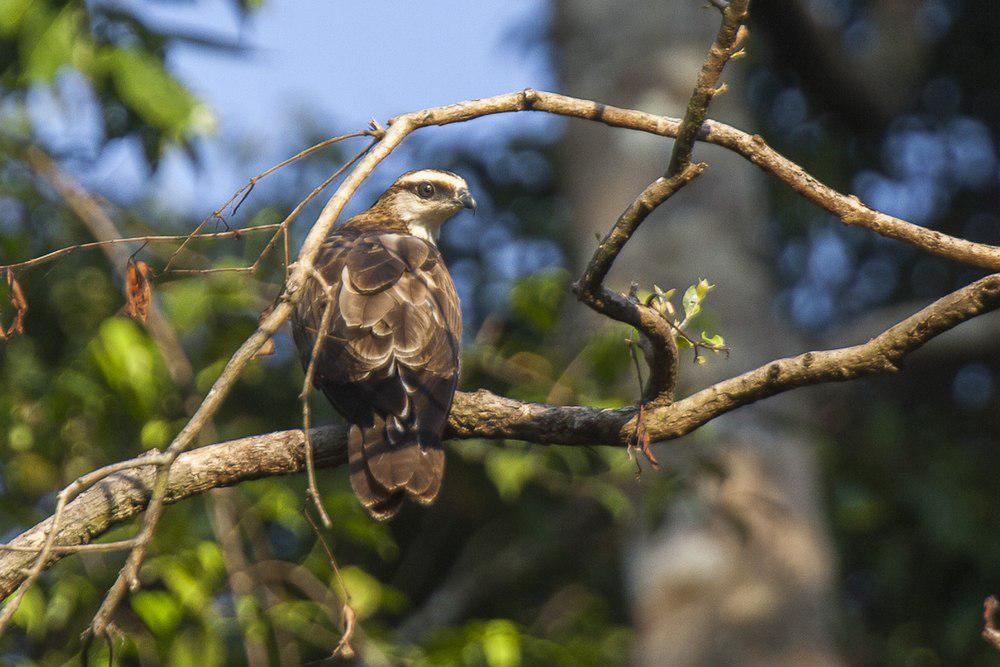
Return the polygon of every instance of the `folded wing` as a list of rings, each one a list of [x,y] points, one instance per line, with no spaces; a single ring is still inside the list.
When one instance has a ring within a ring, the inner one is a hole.
[[[441,437],[458,379],[461,326],[459,303],[455,288],[436,248],[419,238],[401,233],[345,230],[328,238],[317,259],[317,269],[330,287],[334,311],[317,356],[314,383],[350,423],[349,458],[352,486],[364,505],[379,519],[393,516],[406,494],[422,503],[433,502],[440,488],[444,465]],[[327,299],[317,281],[309,281],[294,317],[293,333],[305,368],[309,361]]]

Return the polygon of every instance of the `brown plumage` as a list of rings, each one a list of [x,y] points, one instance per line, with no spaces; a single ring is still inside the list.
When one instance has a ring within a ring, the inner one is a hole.
[[[331,321],[316,359],[314,383],[349,424],[349,465],[352,488],[374,517],[386,520],[395,514],[406,496],[426,505],[434,501],[440,489],[445,465],[441,439],[458,379],[461,318],[458,295],[435,243],[439,226],[463,208],[476,207],[463,178],[441,170],[421,170],[404,174],[365,212],[347,221],[326,239],[314,264],[335,296]],[[304,367],[308,366],[326,302],[322,288],[313,279],[307,285],[293,317],[293,333]]]

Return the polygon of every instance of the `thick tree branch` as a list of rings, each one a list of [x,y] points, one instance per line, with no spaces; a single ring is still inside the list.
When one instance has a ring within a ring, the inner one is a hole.
[[[745,374],[716,384],[672,404],[646,411],[646,427],[654,442],[677,438],[734,409],[798,387],[897,371],[904,358],[933,338],[967,320],[1000,307],[1000,274],[993,274],[940,299],[866,343],[841,349],[813,352],[772,362]],[[449,417],[448,438],[518,439],[541,444],[628,446],[630,442],[637,410],[631,408],[607,409],[573,406],[564,407],[522,402],[481,391],[458,393]],[[245,438],[205,447],[177,456],[166,487],[165,502],[176,502],[211,489],[263,477],[301,472],[305,464],[304,438],[301,429]],[[136,516],[146,508],[156,476],[155,467],[143,458],[115,464],[121,470],[78,496],[66,506],[47,567],[71,551],[65,547],[90,543],[115,524]],[[12,540],[9,551],[0,547],[0,597],[6,596],[19,585],[41,546],[52,521],[50,517]],[[346,463],[346,435],[343,428],[334,426],[311,430],[317,467],[332,467]]]

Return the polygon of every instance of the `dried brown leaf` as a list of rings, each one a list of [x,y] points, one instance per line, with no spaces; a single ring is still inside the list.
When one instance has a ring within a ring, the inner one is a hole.
[[[350,642],[355,634],[356,624],[356,614],[352,607],[346,602],[342,608],[342,613],[345,626],[344,632],[337,646],[330,657],[341,657],[349,660],[355,656],[355,651]]]
[[[126,267],[125,285],[126,305],[126,313],[135,320],[145,323],[148,317],[152,298],[152,290],[149,278],[151,271],[149,265],[143,261],[136,261],[130,257]]]
[[[1000,651],[1000,631],[995,624],[995,619],[997,611],[1000,606],[1000,602],[995,596],[989,596],[984,602],[983,618],[984,620],[984,628],[982,632],[982,637],[988,642]]]
[[[28,305],[21,286],[15,278],[12,269],[7,269],[7,279],[10,295],[10,301],[15,311],[14,319],[10,327],[4,332],[0,331],[3,335],[3,338],[8,338],[16,334],[24,334],[24,323]]]

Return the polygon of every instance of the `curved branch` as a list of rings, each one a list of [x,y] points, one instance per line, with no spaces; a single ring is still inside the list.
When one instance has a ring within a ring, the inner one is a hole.
[[[859,225],[883,236],[905,242],[941,257],[995,271],[1000,270],[1000,247],[969,241],[931,230],[870,208],[853,195],[842,194],[809,174],[801,167],[771,147],[758,135],[752,135],[720,122],[705,120],[699,133],[698,140],[717,145],[739,154],[762,169],[770,172],[800,195],[836,216],[848,225]],[[525,100],[517,110],[535,110],[600,122],[610,126],[636,130],[668,137],[678,137],[681,121],[677,119],[531,89],[503,97],[523,96]]]
[[[616,293],[604,286],[603,282],[613,263],[630,238],[649,214],[681,188],[702,173],[705,168],[705,164],[689,164],[677,174],[668,178],[663,176],[647,186],[625,210],[599,245],[581,278],[573,287],[578,299],[599,313],[639,329],[649,342],[647,359],[650,370],[648,386],[644,392],[643,401],[668,402],[672,400],[677,380],[678,354],[674,331],[669,322],[652,308]]]
[[[653,441],[675,439],[734,409],[798,387],[897,371],[903,359],[933,338],[974,317],[1000,307],[1000,274],[992,274],[939,300],[864,344],[840,349],[808,353],[769,363],[755,370],[713,385],[673,404],[648,410],[643,419]],[[449,416],[449,438],[517,439],[542,444],[627,446],[634,431],[635,408],[607,409],[527,403],[481,391],[458,393]],[[211,489],[263,477],[296,473],[304,470],[305,454],[302,430],[292,430],[245,438],[204,447],[180,455],[173,464],[166,488],[165,502],[176,502]],[[121,470],[83,493],[65,507],[54,549],[47,567],[71,551],[65,547],[89,543],[117,524],[144,512],[156,478],[156,466],[122,462]],[[18,536],[6,551],[0,546],[0,598],[17,588],[43,543],[51,517]],[[330,426],[310,431],[318,467],[334,467],[346,462],[346,436],[342,427]]]

